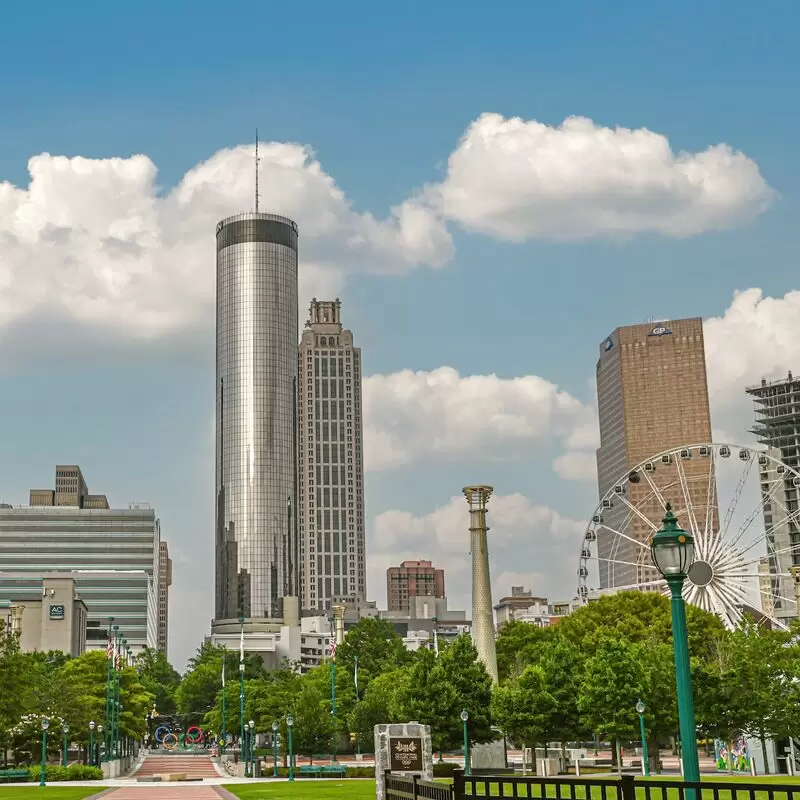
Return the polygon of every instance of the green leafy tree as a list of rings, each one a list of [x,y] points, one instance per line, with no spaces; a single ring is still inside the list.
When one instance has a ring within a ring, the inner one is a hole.
[[[745,620],[730,636],[731,656],[727,677],[737,688],[742,695],[745,723],[742,730],[760,740],[765,765],[767,765],[766,740],[770,737],[786,737],[795,731],[797,693],[796,668],[796,647],[791,647],[791,636],[788,632],[763,629],[750,620]]]
[[[177,709],[187,725],[200,724],[208,712],[214,710],[217,704],[217,696],[221,691],[222,669],[223,657],[226,665],[226,682],[231,692],[231,684],[236,684],[238,697],[239,669],[239,654],[220,646],[204,643],[189,662],[188,669],[176,691],[175,697]],[[245,680],[254,680],[264,676],[263,664],[258,656],[249,655],[245,659]]]
[[[635,710],[636,702],[643,696],[647,687],[647,672],[642,663],[645,649],[624,639],[614,639],[608,638],[600,642],[595,652],[586,662],[579,689],[578,706],[586,728],[592,732],[609,736],[615,742],[615,753],[619,758],[618,747],[619,739],[635,739],[638,729],[638,716]]]
[[[6,750],[11,742],[10,730],[18,724],[25,711],[23,699],[26,693],[25,689],[29,678],[26,667],[26,660],[20,652],[19,645],[19,635],[8,632],[3,625],[0,634],[0,684],[3,688],[0,692],[0,744],[3,748],[4,754],[4,763],[6,763]]]
[[[587,654],[593,653],[605,638],[623,639],[633,643],[649,643],[655,641],[671,644],[672,630],[670,600],[659,593],[649,592],[627,591],[601,597],[596,601],[581,607],[559,621],[556,628],[558,635],[567,639]],[[697,658],[709,658],[713,653],[716,641],[726,635],[726,629],[718,617],[690,604],[686,606],[690,653]]]
[[[535,749],[537,745],[546,742],[558,705],[556,698],[548,691],[547,678],[544,668],[538,665],[527,666],[519,677],[495,688],[491,702],[491,711],[499,726],[510,740],[519,746]]]
[[[141,683],[148,692],[153,695],[155,708],[159,714],[173,714],[177,711],[176,696],[181,680],[180,675],[171,665],[164,654],[152,648],[146,648],[136,657],[136,666],[139,671]]]
[[[305,682],[296,698],[293,711],[294,721],[294,746],[297,753],[305,754],[311,757],[315,754],[329,753],[335,729],[332,717],[330,700],[326,699],[313,684]]]
[[[577,701],[583,665],[583,658],[578,648],[565,638],[554,636],[541,644],[539,665],[545,677],[547,696],[554,699],[547,725],[548,740],[561,741],[563,750],[568,741],[580,738],[584,731]]]
[[[412,656],[405,647],[401,637],[397,634],[389,621],[371,617],[367,617],[360,620],[358,624],[348,631],[343,642],[338,646],[336,654],[337,671],[342,670],[352,676],[354,672],[356,657],[358,661],[358,676],[359,692],[363,694],[368,688],[371,681],[383,673],[411,663]]]
[[[446,680],[455,691],[456,697],[455,718],[460,729],[460,712],[465,709],[469,712],[468,730],[471,742],[482,743],[492,741],[495,737],[491,727],[490,705],[492,693],[492,680],[481,661],[470,636],[462,634],[442,650],[439,659]]]
[[[408,720],[412,719],[431,726],[432,744],[434,749],[441,751],[459,746],[461,739],[461,723],[459,715],[464,706],[460,704],[457,690],[450,682],[447,674],[441,662],[441,658],[437,659],[433,652],[427,648],[419,651],[412,666],[408,671],[407,681],[397,694],[397,711],[399,716]]]
[[[543,646],[555,638],[554,628],[542,628],[517,620],[511,620],[502,626],[496,641],[496,647],[499,677],[501,683],[506,680],[518,678],[527,666],[534,664],[538,664]]]
[[[399,698],[409,691],[409,668],[402,668],[389,672],[385,672],[373,679],[368,688],[351,712],[349,722],[349,730],[356,736],[356,742],[362,752],[374,752],[374,726],[402,721]]]

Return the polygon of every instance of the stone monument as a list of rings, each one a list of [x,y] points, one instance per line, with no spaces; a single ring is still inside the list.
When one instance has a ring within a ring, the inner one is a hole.
[[[385,800],[385,771],[389,771],[404,775],[415,775],[425,780],[433,780],[433,756],[430,727],[416,722],[394,724],[383,724],[374,726],[376,795],[377,800]]]

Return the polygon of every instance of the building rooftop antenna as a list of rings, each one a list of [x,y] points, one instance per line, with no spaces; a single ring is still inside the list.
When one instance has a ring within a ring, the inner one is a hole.
[[[258,143],[258,130],[256,127],[255,148],[255,212],[259,213],[259,166]]]

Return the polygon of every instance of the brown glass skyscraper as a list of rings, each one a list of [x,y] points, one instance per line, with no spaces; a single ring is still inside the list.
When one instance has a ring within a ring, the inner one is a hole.
[[[711,442],[711,424],[706,370],[702,318],[693,318],[664,322],[619,327],[601,343],[597,371],[597,389],[601,444],[597,452],[598,482],[601,497],[615,485],[623,485],[628,502],[643,511],[649,520],[657,522],[664,511],[648,480],[635,476],[633,483],[627,477],[637,464],[671,448]],[[601,589],[636,585],[656,578],[657,574],[650,561],[649,551],[625,537],[645,542],[652,536],[652,529],[622,501],[603,512],[606,529],[599,529],[597,540]],[[693,508],[712,506],[713,526],[719,528],[715,488],[709,501],[709,469],[713,469],[711,459],[688,459],[679,464],[687,479],[687,489]],[[659,488],[666,502],[671,502],[681,522],[686,503],[679,481],[678,465],[657,460],[647,476]]]

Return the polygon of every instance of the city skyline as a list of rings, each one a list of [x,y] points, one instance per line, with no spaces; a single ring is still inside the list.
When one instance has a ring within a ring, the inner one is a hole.
[[[448,598],[453,608],[470,608],[468,515],[460,487],[478,482],[494,486],[489,535],[494,598],[520,585],[556,603],[572,592],[583,531],[597,501],[596,345],[617,326],[703,316],[713,440],[753,445],[753,409],[744,387],[800,372],[800,296],[796,268],[800,171],[793,134],[800,112],[789,101],[800,73],[792,36],[800,10],[712,13],[682,0],[665,10],[640,5],[611,12],[584,1],[568,8],[516,6],[512,24],[476,5],[428,8],[425,27],[411,9],[393,8],[382,22],[359,3],[340,10],[313,3],[304,19],[281,12],[282,34],[265,49],[260,25],[242,29],[234,42],[219,37],[219,10],[201,0],[191,6],[174,3],[130,18],[114,8],[99,16],[81,7],[13,10],[14,23],[0,31],[0,62],[14,78],[0,88],[5,117],[0,138],[0,348],[5,383],[0,402],[5,425],[0,466],[0,502],[24,503],[50,465],[79,463],[117,505],[146,499],[158,510],[173,561],[169,656],[182,669],[215,615],[215,226],[222,218],[254,210],[253,128],[260,127],[260,208],[295,220],[300,236],[296,309],[303,316],[311,298],[341,298],[347,326],[363,351],[364,520],[367,594],[384,606],[386,567],[423,557],[446,569]],[[65,56],[65,42],[82,53],[80,60]]]

